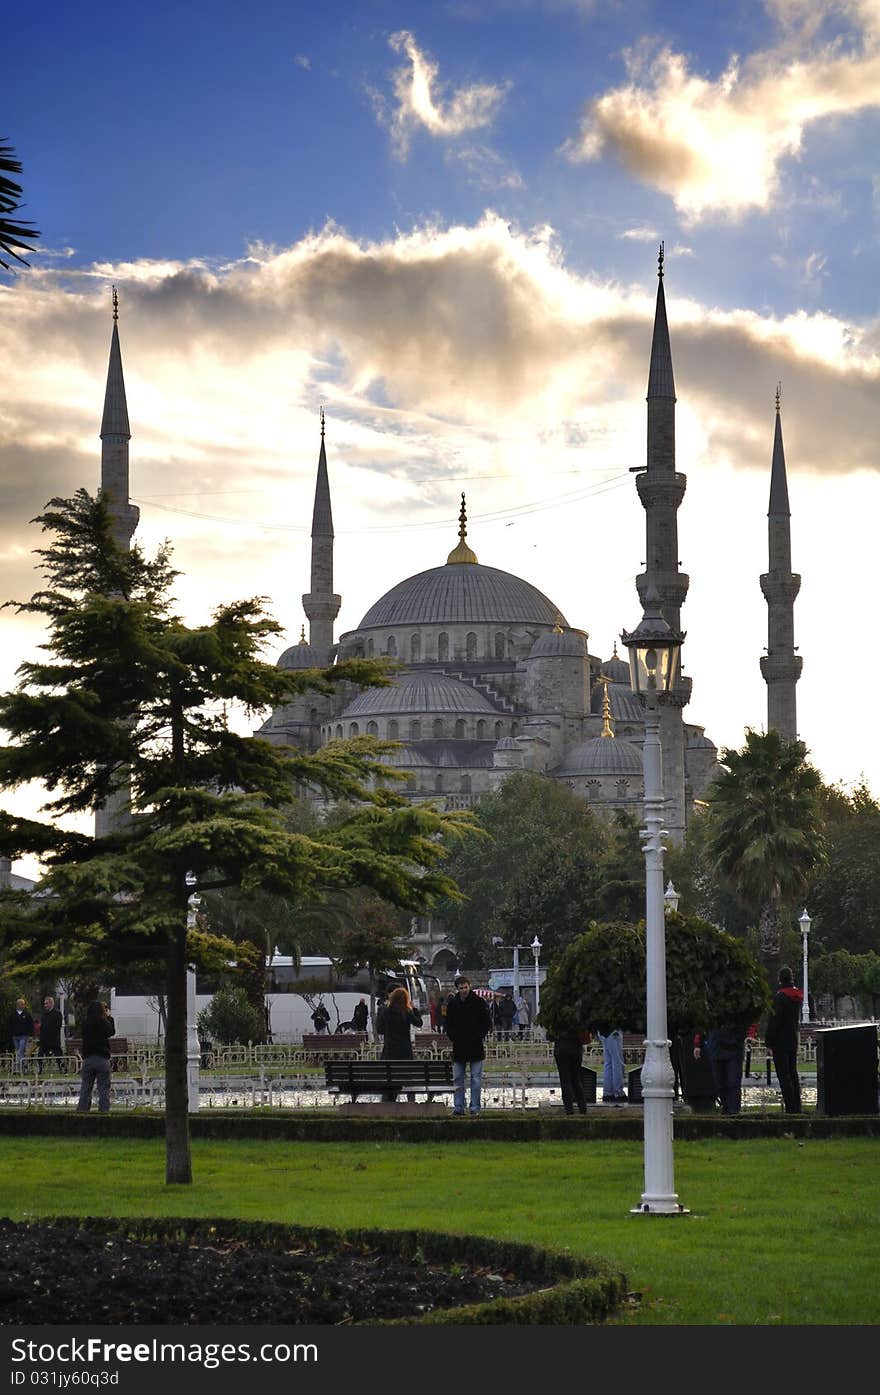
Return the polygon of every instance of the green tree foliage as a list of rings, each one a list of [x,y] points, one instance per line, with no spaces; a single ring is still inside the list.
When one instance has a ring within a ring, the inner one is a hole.
[[[746,935],[749,924],[749,914],[739,901],[729,883],[719,876],[708,847],[712,824],[711,816],[704,807],[693,812],[689,819],[685,839],[681,845],[669,845],[664,856],[665,874],[673,883],[680,896],[680,909],[685,913],[693,914],[738,937]]]
[[[877,973],[880,966],[880,956],[872,953],[860,955],[853,954],[846,950],[838,949],[812,959],[809,968],[809,987],[813,995],[828,995],[833,999],[835,1016],[839,1015],[840,999],[844,997],[867,998],[870,1002],[880,991],[880,978]]]
[[[374,1025],[374,1036],[376,1017],[376,990],[383,970],[390,969],[406,950],[402,943],[409,928],[410,917],[380,897],[362,890],[351,896],[348,921],[337,932],[332,956],[341,973],[349,974],[362,967],[369,972],[370,1018]]]
[[[14,156],[13,147],[4,139],[0,137],[0,252],[25,265],[29,265],[19,253],[23,251],[32,251],[31,243],[41,235],[31,224],[8,216],[17,212],[21,207],[22,186],[9,176],[20,174],[22,170],[21,162]],[[0,255],[0,265],[6,270],[10,270],[9,265]]]
[[[775,729],[763,734],[749,730],[742,750],[723,749],[720,757],[721,769],[707,792],[711,822],[707,848],[717,873],[733,888],[742,906],[758,917],[762,959],[770,984],[775,982],[780,956],[780,909],[799,901],[823,857],[819,803],[820,775],[807,762],[804,742],[786,740]]]
[[[599,820],[586,804],[565,786],[532,772],[514,772],[497,791],[482,799],[475,816],[487,837],[467,839],[453,851],[448,867],[466,900],[441,907],[440,914],[465,966],[486,967],[498,957],[492,946],[493,936],[509,943],[530,944],[536,933],[543,944],[542,957],[546,963],[598,916],[637,915],[644,905],[644,865],[635,822],[622,816],[612,827]]]
[[[541,990],[540,1022],[552,1037],[565,1031],[590,1029],[604,1033],[616,1028],[634,1032],[645,1031],[646,995],[645,927],[642,921],[637,925],[622,923],[593,924],[588,931],[571,943],[554,963]],[[669,1032],[757,1021],[769,1008],[770,996],[762,971],[740,941],[696,917],[673,913],[666,918],[667,1003]]]
[[[254,1007],[243,987],[224,986],[215,993],[210,1004],[198,1016],[199,1033],[220,1044],[251,1044],[263,1040],[263,1014]]]
[[[113,540],[108,502],[80,490],[74,498],[53,500],[38,521],[54,540],[40,553],[47,586],[20,608],[47,623],[46,658],[22,665],[18,689],[0,698],[0,724],[12,739],[0,752],[0,787],[41,780],[53,796],[44,806],[45,822],[0,814],[0,856],[38,855],[47,869],[40,898],[0,897],[0,936],[11,967],[31,974],[95,972],[106,980],[133,964],[162,966],[168,1015],[166,1042],[166,1181],[191,1181],[185,1060],[187,963],[219,972],[237,954],[234,942],[198,925],[186,933],[189,895],[230,885],[293,899],[345,886],[364,886],[410,911],[427,908],[456,889],[441,867],[450,838],[463,832],[470,820],[412,805],[387,789],[382,744],[366,737],[305,753],[233,732],[226,719],[227,703],[257,715],[311,687],[330,693],[338,682],[383,683],[383,666],[365,661],[345,662],[326,672],[292,673],[261,660],[262,647],[279,629],[258,598],[220,606],[209,624],[190,628],[173,612],[169,595],[173,574],[166,551],[149,560],[136,548],[123,552]],[[307,833],[289,830],[282,813],[305,787],[353,804],[353,811],[341,824]],[[61,820],[107,805],[130,791],[133,818],[101,838],[66,830]]]
[[[850,794],[838,787],[824,787],[821,801],[827,858],[813,877],[804,899],[813,919],[811,942],[824,951],[847,949],[856,954],[880,950],[880,805],[862,782]]]

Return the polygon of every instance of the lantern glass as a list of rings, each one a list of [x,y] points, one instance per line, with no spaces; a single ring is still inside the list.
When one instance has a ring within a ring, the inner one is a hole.
[[[629,645],[630,677],[633,692],[645,696],[668,693],[674,685],[677,673],[680,643],[664,643],[655,638],[647,643]]]

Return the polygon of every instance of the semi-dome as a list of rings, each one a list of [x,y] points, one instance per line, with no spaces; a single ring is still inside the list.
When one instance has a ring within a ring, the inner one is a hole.
[[[642,755],[639,749],[627,741],[605,737],[595,737],[580,744],[567,754],[563,761],[552,774],[559,776],[641,775],[643,771]]]
[[[365,614],[358,629],[415,624],[447,624],[464,623],[487,624],[537,624],[553,626],[557,621],[567,624],[556,606],[536,588],[524,580],[504,571],[476,563],[445,564],[412,576],[399,583],[378,600]]]
[[[572,630],[555,630],[540,635],[533,645],[528,657],[532,659],[542,657],[575,657],[583,659],[588,654],[584,635]]]
[[[467,714],[490,714],[496,718],[501,714],[485,696],[470,685],[440,673],[421,671],[396,677],[390,686],[368,688],[357,695],[340,716],[339,721],[365,716],[394,715],[403,713],[434,714],[446,713]]]

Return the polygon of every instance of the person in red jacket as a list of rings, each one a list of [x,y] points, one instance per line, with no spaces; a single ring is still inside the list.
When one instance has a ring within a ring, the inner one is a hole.
[[[801,1113],[801,1093],[797,1065],[799,1038],[799,1027],[804,993],[793,985],[793,971],[787,966],[781,966],[778,976],[779,987],[773,999],[773,1008],[765,1036],[766,1045],[772,1052],[775,1069],[782,1095],[785,1112]]]

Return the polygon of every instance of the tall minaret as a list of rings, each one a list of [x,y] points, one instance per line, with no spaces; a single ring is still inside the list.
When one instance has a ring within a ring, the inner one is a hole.
[[[102,443],[100,493],[108,498],[115,540],[121,548],[128,550],[139,519],[139,510],[129,500],[129,450],[130,432],[118,329],[118,296],[115,285],[112,292],[113,324],[100,439]],[[131,804],[129,787],[123,786],[105,805],[95,811],[95,837],[103,837],[125,826],[130,820]]]
[[[645,571],[637,577],[637,590],[644,610],[650,588],[656,589],[662,615],[673,630],[680,631],[680,610],[688,592],[689,577],[679,571],[677,513],[686,489],[686,477],[675,470],[675,388],[664,292],[664,248],[661,242],[658,263],[658,285],[647,394],[647,467],[636,475],[638,493],[646,514],[646,546]],[[667,828],[673,841],[682,841],[686,823],[684,707],[690,699],[691,679],[680,675],[670,704],[663,709],[661,717],[661,739]]]
[[[793,606],[800,589],[801,577],[791,572],[790,513],[780,409],[780,388],[777,386],[775,429],[768,514],[769,572],[760,577],[760,585],[768,606],[768,651],[759,661],[768,692],[768,730],[775,729],[789,741],[797,738],[796,685],[802,671],[802,658],[796,654],[793,639]]]
[[[303,608],[310,622],[309,644],[317,651],[322,666],[330,666],[333,647],[333,623],[341,606],[341,595],[333,593],[333,556],[334,536],[325,446],[325,421],[323,407],[320,413],[320,449],[313,511],[310,592],[302,596]]]
[[[114,526],[114,536],[121,547],[128,549],[139,518],[139,510],[129,502],[129,450],[130,432],[118,329],[118,298],[115,285],[112,292],[113,304],[113,323],[103,415],[100,434],[102,445],[101,474],[101,493],[108,497]]]

